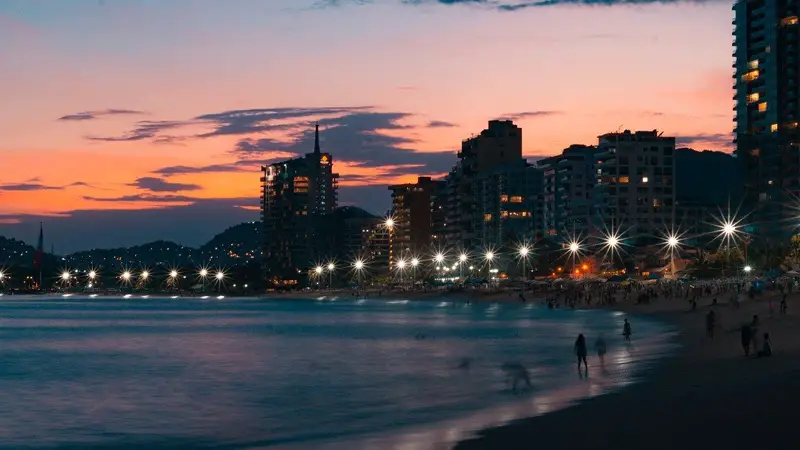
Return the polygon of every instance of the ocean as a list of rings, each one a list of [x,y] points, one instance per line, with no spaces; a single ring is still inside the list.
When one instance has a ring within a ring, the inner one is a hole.
[[[4,296],[0,300],[0,448],[96,448],[353,449],[445,449],[477,430],[545,412],[640,381],[656,363],[675,349],[673,328],[639,316],[631,318],[634,334],[632,345],[624,344],[621,335],[624,314],[608,311],[553,310],[531,305],[373,299],[329,298],[281,300],[196,298],[53,298]],[[500,366],[517,362],[529,370],[532,387],[513,392]],[[588,377],[576,371],[573,343],[579,332],[585,335],[590,348]],[[602,333],[609,347],[604,369],[592,354],[594,340]]]

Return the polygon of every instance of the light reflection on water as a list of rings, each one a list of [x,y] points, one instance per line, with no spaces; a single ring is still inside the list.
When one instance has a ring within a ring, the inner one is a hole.
[[[634,381],[639,372],[670,348],[668,327],[635,317],[634,345],[626,348],[620,337],[623,315],[602,311],[581,312],[503,305],[420,302],[355,301],[340,298],[338,302],[168,299],[127,300],[87,299],[15,301],[6,296],[0,304],[0,448],[25,445],[88,448],[93,446],[168,447],[375,449],[443,449],[475,430],[562,407],[577,399],[595,396]],[[598,333],[604,333],[609,347],[606,370],[591,366],[588,379],[579,379],[571,347],[577,334],[584,333],[591,347]],[[499,365],[518,361],[530,369],[534,390],[514,396]],[[465,357],[473,358],[469,370],[456,368]]]

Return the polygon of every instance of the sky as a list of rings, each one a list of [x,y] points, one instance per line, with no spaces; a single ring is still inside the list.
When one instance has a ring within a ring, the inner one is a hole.
[[[57,253],[136,244],[162,238],[196,246],[232,224],[258,219],[260,165],[313,151],[313,123],[320,122],[322,151],[332,152],[340,181],[340,202],[383,215],[391,202],[387,184],[413,181],[418,175],[443,176],[456,161],[455,153],[462,140],[480,132],[490,119],[509,118],[523,128],[524,155],[531,158],[556,154],[571,144],[594,144],[600,134],[621,129],[662,130],[693,149],[732,150],[732,14],[730,1],[663,2],[598,0],[225,0],[3,0],[0,4],[0,192],[0,235],[36,242],[40,222],[44,223],[47,246],[54,245]]]

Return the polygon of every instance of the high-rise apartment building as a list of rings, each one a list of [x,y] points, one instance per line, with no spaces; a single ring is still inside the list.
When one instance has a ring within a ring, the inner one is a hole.
[[[542,210],[542,226],[545,233],[551,236],[574,234],[587,237],[591,231],[590,225],[595,212],[593,195],[597,177],[595,172],[596,160],[596,148],[592,146],[578,145],[572,145],[559,155],[539,160],[536,165],[543,171],[544,178]]]
[[[788,227],[787,219],[797,215],[791,204],[800,192],[800,132],[797,125],[800,118],[800,25],[798,18],[800,7],[794,0],[738,0],[734,5],[734,83],[736,152],[742,166],[745,191],[745,208],[751,212],[758,234],[779,235],[794,229],[794,224]]]
[[[472,248],[499,249],[520,244],[531,244],[539,237],[537,232],[543,229],[541,222],[542,171],[529,164],[523,158],[516,161],[500,165],[492,169],[477,174],[473,183],[473,190],[475,210],[472,215],[472,228],[474,232]]]
[[[595,197],[596,213],[593,228],[603,231],[627,230],[626,236],[641,244],[662,239],[666,229],[674,223],[675,181],[675,138],[663,136],[656,131],[626,131],[600,135],[596,155],[597,159]]]
[[[338,174],[333,172],[333,159],[330,153],[322,153],[320,148],[318,124],[315,130],[315,142],[314,151],[302,157],[275,163],[262,167],[262,210],[264,267],[267,275],[272,278],[287,279],[296,279],[314,264],[315,259],[325,257],[318,252],[323,246],[319,245],[323,237],[320,231],[320,218],[333,211],[337,205]]]
[[[419,177],[417,182],[413,183],[389,186],[389,190],[392,191],[392,207],[390,215],[394,223],[391,231],[392,235],[392,249],[394,257],[402,258],[412,254],[418,255],[428,252],[433,242],[435,234],[434,229],[435,199],[444,182],[433,180],[429,177]]]
[[[461,150],[458,154],[458,162],[446,177],[442,192],[442,206],[444,211],[441,225],[435,227],[439,232],[443,247],[455,250],[466,250],[475,246],[478,238],[474,232],[475,214],[480,214],[474,184],[476,177],[480,174],[489,172],[503,165],[522,161],[522,130],[510,120],[492,120],[480,134],[463,141]]]

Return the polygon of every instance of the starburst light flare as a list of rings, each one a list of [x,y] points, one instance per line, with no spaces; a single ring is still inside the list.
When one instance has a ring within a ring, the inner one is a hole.
[[[332,262],[331,262],[327,264],[327,267],[328,271],[333,271],[335,268],[335,264]]]
[[[411,263],[412,267],[417,267],[419,264],[419,259],[417,258],[412,258]]]
[[[716,228],[716,235],[712,241],[719,239],[720,242],[719,247],[724,246],[728,248],[732,247],[737,248],[739,243],[746,235],[743,222],[747,216],[742,217],[738,217],[738,210],[732,213],[729,206],[725,213],[720,209],[718,217],[715,217],[715,222],[711,224]]]
[[[71,276],[69,271],[63,271],[60,278],[64,281],[70,280]]]
[[[90,270],[88,273],[88,277],[90,280],[94,280],[97,276],[97,272],[93,270]]]

